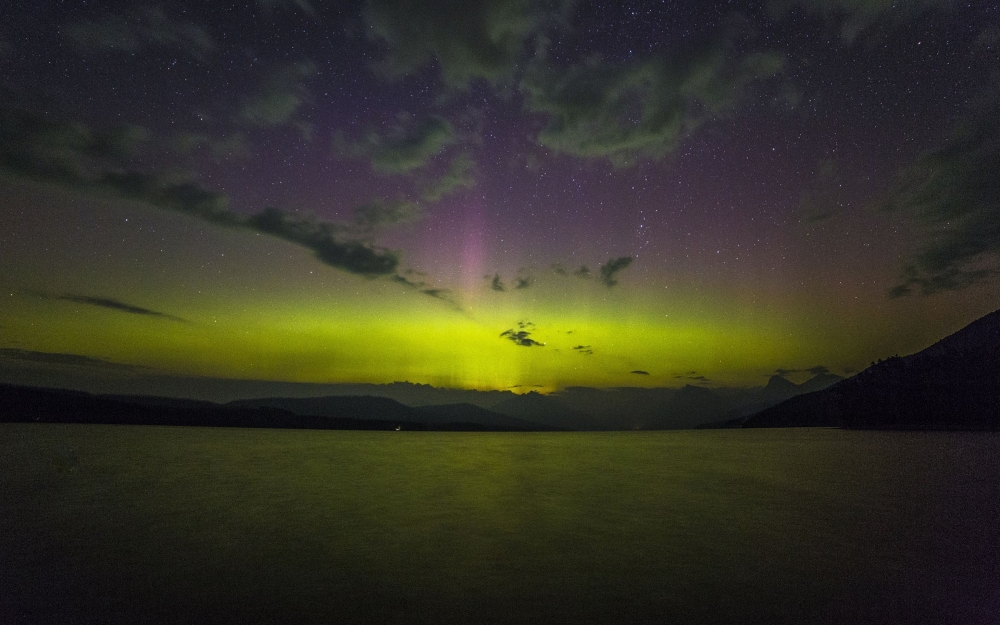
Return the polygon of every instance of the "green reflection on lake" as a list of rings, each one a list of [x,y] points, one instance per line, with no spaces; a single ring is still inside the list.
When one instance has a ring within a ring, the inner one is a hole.
[[[807,429],[787,430],[521,434],[352,432],[7,424],[0,426],[0,559],[0,609],[15,623],[55,622],[546,623],[798,623],[986,623],[1000,611],[1000,436],[980,433],[889,433]]]

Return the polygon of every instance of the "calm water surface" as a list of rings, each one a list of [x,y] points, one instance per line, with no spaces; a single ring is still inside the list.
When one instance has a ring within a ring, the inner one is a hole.
[[[522,434],[349,432],[9,424],[0,426],[0,623],[995,623],[1000,617],[1000,435],[978,433],[878,433],[813,429],[636,433]]]

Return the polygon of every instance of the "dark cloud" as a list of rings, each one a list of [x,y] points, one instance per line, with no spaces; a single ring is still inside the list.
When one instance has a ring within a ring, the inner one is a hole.
[[[187,323],[187,321],[179,317],[145,308],[132,305],[113,298],[98,297],[74,294],[63,294],[54,299],[93,306],[130,314],[161,318],[179,322]]]
[[[531,332],[526,330],[517,330],[509,329],[498,335],[502,338],[506,338],[517,345],[526,347],[539,346],[544,346],[544,343],[540,343],[530,338]]]
[[[517,290],[525,289],[531,287],[534,283],[534,277],[527,275],[519,276],[515,278],[514,288]]]
[[[420,292],[431,297],[443,300],[444,301],[451,301],[450,296],[450,290],[442,288],[428,288],[423,290]]]
[[[646,371],[640,370],[635,370],[628,372],[631,374],[646,376],[647,376],[651,375]]]
[[[123,126],[97,133],[83,124],[60,120],[55,120],[20,109],[0,106],[0,169],[14,175],[67,186],[90,184],[93,172],[109,165],[122,166],[135,156],[149,141],[150,135],[145,129],[135,126]]]
[[[413,288],[421,288],[426,285],[426,283],[417,281],[412,281],[404,276],[399,274],[393,274],[390,278],[390,280],[399,284]]]
[[[629,256],[610,259],[603,265],[599,266],[600,279],[603,284],[610,288],[617,284],[617,275],[631,265],[633,258]]]
[[[246,220],[247,227],[297,244],[313,251],[319,260],[329,265],[358,275],[369,276],[380,276],[394,274],[399,263],[398,253],[357,240],[343,240],[338,237],[344,226],[328,222],[294,216],[275,208],[267,208],[260,213],[253,215]]]
[[[186,214],[217,225],[249,229],[277,237],[312,250],[320,262],[357,275],[377,276],[394,274],[399,262],[398,254],[350,236],[348,225],[293,215],[273,207],[246,218],[230,209],[228,195],[205,188],[196,182],[173,182],[156,175],[131,171],[124,167],[134,150],[146,140],[138,133],[126,130],[98,132],[76,123],[50,120],[20,110],[4,109],[0,111],[0,171],[22,177],[90,193],[146,203],[153,206]],[[386,224],[388,212],[365,209],[362,215]]]
[[[311,217],[300,217],[273,207],[266,208],[261,212],[244,218],[228,209],[228,199],[225,195],[205,189],[194,183],[163,185],[152,175],[132,174],[107,174],[103,180],[103,186],[115,189],[123,197],[146,202],[152,205],[185,213],[219,225],[247,228],[291,242],[311,250],[320,261],[332,267],[358,275],[369,276],[394,274],[400,258],[396,252],[374,246],[368,242],[340,237],[347,228],[342,224],[322,221]]]
[[[453,308],[458,311],[464,313],[464,309],[452,298],[450,290],[442,288],[433,287],[424,281],[420,280],[411,280],[399,274],[394,274],[389,278],[394,282],[416,290],[422,294],[447,303]],[[415,274],[419,273],[408,269],[408,273]]]
[[[75,48],[81,52],[88,53],[110,51],[134,54],[146,48],[169,47],[185,52],[198,60],[204,60],[215,47],[213,39],[203,26],[190,22],[173,20],[160,8],[146,6],[127,15],[105,15],[95,20],[87,20],[65,26],[63,30]]]
[[[690,371],[686,373],[674,375],[674,379],[688,380],[698,382],[708,382],[711,380],[709,378],[703,375],[699,375],[696,371]]]
[[[525,320],[521,320],[516,323],[517,329],[509,329],[503,332],[498,336],[505,338],[520,346],[528,347],[539,346],[544,346],[545,344],[536,341],[530,337],[535,328],[535,324],[530,321]]]
[[[584,355],[593,355],[593,351],[590,345],[579,345],[572,348],[578,353]]]
[[[242,120],[253,126],[264,128],[282,126],[290,122],[299,108],[309,97],[309,92],[303,84],[303,80],[316,73],[316,66],[306,60],[294,63],[290,63],[274,68],[264,77],[258,90],[244,101],[239,115]]]
[[[369,158],[372,168],[377,172],[393,174],[407,173],[424,166],[445,148],[458,140],[458,134],[452,125],[442,117],[430,116],[416,123],[405,116],[384,135],[371,131],[361,142],[349,143],[339,131],[334,137],[334,149],[339,155],[350,158]],[[454,189],[471,173],[471,159],[452,164],[458,168],[445,184],[452,183]]]
[[[581,265],[572,271],[570,271],[564,267],[562,263],[552,263],[552,272],[558,276],[567,276],[571,275],[588,280],[589,280],[592,275],[589,267],[585,265]]]
[[[95,131],[81,124],[65,121],[55,121],[17,109],[0,110],[0,170],[21,177],[98,194],[110,195],[191,214],[216,223],[233,225],[240,219],[228,210],[228,198],[222,194],[208,191],[191,182],[167,182],[156,176],[129,171],[124,167],[150,140],[148,132],[141,128],[129,126],[103,131]]]
[[[716,37],[689,44],[669,54],[654,54],[620,63],[594,58],[567,68],[538,62],[533,63],[521,84],[530,110],[548,115],[548,124],[538,136],[538,143],[553,150],[583,157],[607,158],[617,165],[630,165],[640,158],[659,158],[673,151],[681,140],[709,120],[715,119],[736,109],[747,87],[755,81],[772,77],[782,70],[784,57],[774,52],[741,53],[744,26],[735,22]]]
[[[74,354],[44,352],[7,348],[0,348],[0,358],[45,365],[63,365],[92,368],[102,368],[142,370],[147,368],[142,366],[125,364]]]
[[[498,273],[492,277],[491,284],[491,289],[495,291],[502,292],[506,290],[504,285]]]
[[[228,197],[222,193],[209,190],[194,182],[173,183],[164,181],[155,175],[129,171],[124,173],[107,172],[90,185],[96,190],[109,192],[124,199],[142,202],[161,208],[181,212],[218,225],[237,226],[242,223],[242,218],[230,210]]]
[[[565,0],[536,1],[526,0],[367,0],[363,12],[371,37],[386,44],[388,53],[380,67],[391,75],[401,75],[420,69],[432,60],[436,60],[445,84],[454,89],[467,89],[475,78],[497,83],[511,76],[517,63],[525,53],[525,42],[556,16],[552,11],[573,4]]]
[[[474,187],[476,183],[474,162],[468,154],[462,153],[453,159],[448,169],[440,178],[429,185],[421,192],[422,199],[428,202],[436,202],[458,189]]]
[[[889,297],[899,297],[917,293],[928,295],[944,291],[960,290],[997,277],[1000,252],[1000,133],[1000,77],[993,75],[992,91],[978,101],[968,117],[957,127],[944,145],[921,156],[916,163],[902,172],[883,203],[883,208],[913,217],[926,233],[924,245],[906,262],[901,283],[889,291]]]

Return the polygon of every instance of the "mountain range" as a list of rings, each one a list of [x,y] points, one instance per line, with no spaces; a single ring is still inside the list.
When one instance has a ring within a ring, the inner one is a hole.
[[[456,405],[430,409],[412,408],[386,398],[348,396],[325,399],[323,414],[304,405],[301,413],[273,406],[235,403],[221,404],[206,401],[145,396],[97,395],[79,391],[5,385],[0,385],[0,422],[63,423],[307,429],[481,431],[533,431],[551,429],[494,414],[474,406]]]
[[[740,421],[741,427],[770,427],[813,426],[885,429],[1000,429],[1000,311],[994,311],[920,352],[904,357],[896,356],[876,362],[860,373],[822,390],[797,396]]]
[[[548,430],[653,430],[704,427],[767,427],[812,426],[865,428],[990,429],[1000,428],[1000,314],[997,310],[914,355],[881,360],[847,380],[824,370],[800,385],[779,374],[771,377],[764,386],[747,388],[712,388],[690,385],[679,388],[609,388],[569,387],[554,393],[460,390],[401,382],[389,384],[340,384],[316,386],[264,383],[257,388],[248,381],[235,381],[227,393],[242,387],[249,391],[242,398],[220,402],[149,395],[111,395],[0,383],[0,421],[21,421],[346,429],[396,429],[525,431]],[[260,396],[261,389],[289,389],[299,396]],[[320,396],[300,396],[319,389],[325,392]]]
[[[41,388],[18,385],[0,385],[0,422],[47,422],[334,429],[396,429],[516,431],[569,430],[678,429],[696,427],[712,421],[746,415],[835,378],[825,374],[798,386],[776,375],[766,386],[749,389],[710,389],[690,385],[680,388],[623,388],[601,389],[573,387],[551,394],[441,389],[425,385],[402,383],[383,385],[335,385],[324,387],[340,393],[316,397],[267,397],[235,400],[223,403],[183,398],[141,395],[93,394],[75,390]]]

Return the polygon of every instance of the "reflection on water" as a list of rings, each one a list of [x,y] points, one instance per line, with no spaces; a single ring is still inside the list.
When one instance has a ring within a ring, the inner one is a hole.
[[[515,434],[334,432],[24,424],[0,426],[0,560],[0,612],[8,622],[151,622],[646,623],[990,623],[1000,608],[1000,435],[976,433],[886,433],[807,430]]]

